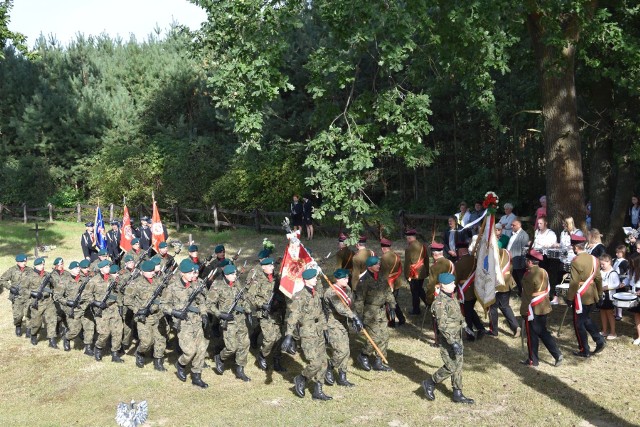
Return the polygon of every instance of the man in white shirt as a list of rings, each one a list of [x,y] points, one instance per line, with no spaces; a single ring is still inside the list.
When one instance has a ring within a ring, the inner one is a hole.
[[[505,203],[504,208],[505,214],[500,219],[498,223],[503,226],[503,234],[510,237],[512,234],[512,224],[516,217],[513,213],[513,205],[510,203]]]

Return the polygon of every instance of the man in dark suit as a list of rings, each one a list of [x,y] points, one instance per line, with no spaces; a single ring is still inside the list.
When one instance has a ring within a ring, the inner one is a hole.
[[[135,237],[139,238],[140,243],[140,247],[144,252],[151,246],[152,238],[152,232],[149,226],[149,218],[144,215],[141,219],[141,226],[135,230]]]
[[[448,219],[448,225],[449,227],[443,234],[444,253],[445,257],[453,262],[455,262],[458,258],[456,251],[456,242],[467,242],[468,238],[467,237],[466,230],[462,230],[462,228],[457,222],[455,216],[450,216]]]
[[[93,261],[98,258],[98,250],[96,246],[95,236],[94,231],[94,223],[92,221],[85,223],[86,230],[81,237],[81,246],[83,253],[84,258],[90,261]]]
[[[513,270],[512,274],[517,286],[518,291],[518,295],[522,295],[522,279],[526,270],[526,264],[525,251],[528,247],[529,237],[525,230],[522,227],[521,221],[517,219],[512,222],[512,234],[506,249],[510,252],[512,259],[512,266]]]
[[[109,256],[114,264],[119,264],[120,258],[120,249],[119,245],[121,234],[119,227],[119,223],[116,219],[110,222],[111,226],[111,230],[107,234],[107,249]]]

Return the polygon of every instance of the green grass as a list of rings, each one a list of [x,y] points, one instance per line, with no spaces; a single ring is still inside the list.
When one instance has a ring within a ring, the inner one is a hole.
[[[322,426],[329,425],[419,426],[482,425],[531,426],[543,425],[610,426],[637,425],[640,421],[640,403],[636,397],[640,349],[632,344],[632,318],[627,315],[618,323],[620,339],[609,343],[604,352],[588,360],[578,360],[570,355],[575,346],[575,337],[570,322],[564,325],[559,344],[565,356],[565,364],[557,369],[550,365],[553,360],[544,348],[540,348],[541,364],[537,369],[521,365],[520,340],[505,335],[506,325],[501,322],[501,336],[465,345],[464,393],[477,401],[472,407],[452,404],[450,382],[437,387],[435,403],[425,400],[419,383],[441,366],[439,351],[427,345],[432,337],[430,325],[420,332],[422,318],[411,317],[405,326],[392,330],[388,358],[394,373],[365,372],[352,365],[348,378],[357,385],[352,389],[325,386],[325,392],[335,399],[326,403],[297,398],[292,391],[292,380],[304,364],[300,356],[284,358],[286,374],[259,371],[255,364],[255,354],[251,354],[246,372],[254,380],[247,384],[235,379],[230,369],[219,377],[210,368],[202,374],[209,387],[206,391],[178,381],[171,365],[167,373],[157,373],[149,364],[143,369],[135,368],[133,355],[125,356],[125,364],[112,364],[108,357],[99,364],[76,349],[68,353],[47,348],[45,341],[34,347],[14,334],[6,291],[0,299],[0,425],[70,425],[113,426],[117,402],[146,399],[149,403],[149,426],[249,425],[269,426],[274,425]],[[262,235],[247,231],[218,233],[192,231],[194,239],[204,252],[223,242],[231,253],[242,247],[241,261],[247,258],[251,264],[261,247]],[[57,249],[47,255],[80,258],[79,237],[83,230],[82,223],[44,224],[50,242],[43,239],[43,244],[57,244]],[[1,270],[14,264],[13,253],[29,248],[31,236],[23,225],[3,222],[0,226]],[[316,254],[324,255],[336,245],[334,239],[318,239],[308,244]],[[564,307],[554,308],[549,326],[556,332]],[[270,235],[278,254],[284,249],[284,237]],[[352,336],[352,357],[357,356],[362,340]],[[403,307],[408,307],[409,291],[403,288],[400,295]],[[179,235],[172,233],[171,238],[178,237],[186,243],[188,233]],[[401,253],[403,242],[396,242],[393,249]],[[169,362],[176,360],[170,351]],[[515,309],[519,302],[512,300]]]

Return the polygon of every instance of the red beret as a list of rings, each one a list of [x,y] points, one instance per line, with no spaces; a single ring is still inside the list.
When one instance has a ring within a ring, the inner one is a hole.
[[[527,258],[533,259],[539,261],[543,261],[543,255],[539,252],[533,249],[532,249],[526,254]]]
[[[418,232],[414,229],[407,229],[404,234],[406,235],[404,236],[415,236],[417,233]]]
[[[574,244],[579,244],[584,243],[586,242],[586,238],[584,236],[576,235],[571,235],[571,243]]]
[[[382,238],[380,241],[381,246],[384,247],[390,247],[392,244],[393,243],[389,240],[385,238]]]
[[[338,238],[338,242],[343,242],[347,240],[347,236],[343,233],[340,233],[339,237]]]
[[[430,245],[432,246],[430,246],[433,251],[443,251],[444,247],[444,245],[440,243],[435,242]]]
[[[366,243],[367,241],[367,237],[365,235],[361,235],[359,238],[358,243]]]

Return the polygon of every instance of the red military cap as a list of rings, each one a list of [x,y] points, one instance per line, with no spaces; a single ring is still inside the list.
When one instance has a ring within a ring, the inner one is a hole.
[[[385,238],[382,238],[380,241],[381,247],[390,247],[392,244],[393,243],[389,240]]]
[[[365,235],[361,235],[359,238],[358,243],[366,243],[367,241],[367,237]]]
[[[584,236],[576,235],[571,235],[571,244],[581,244],[586,242],[586,238]]]
[[[343,242],[347,240],[347,236],[343,233],[340,233],[339,237],[338,238],[338,242]]]
[[[436,242],[433,242],[430,247],[434,251],[443,251],[444,249],[444,245],[440,243]]]
[[[413,236],[417,235],[417,233],[416,229],[410,228],[412,229],[407,229],[404,234],[406,235],[404,236]]]
[[[531,259],[539,261],[543,261],[543,255],[539,252],[536,250],[532,249],[527,253],[526,257]]]

